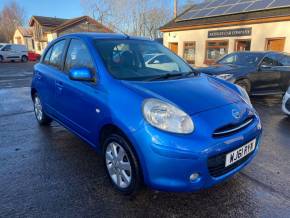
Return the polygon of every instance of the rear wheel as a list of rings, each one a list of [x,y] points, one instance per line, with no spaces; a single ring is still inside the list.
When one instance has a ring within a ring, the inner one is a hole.
[[[28,57],[24,55],[23,57],[22,55],[21,61],[23,62],[27,62],[28,61]]]
[[[141,182],[141,173],[137,159],[130,145],[122,135],[117,133],[114,133],[109,135],[103,144],[103,152],[104,162],[107,174],[113,186],[120,192],[126,195],[133,195],[139,190]]]
[[[238,85],[246,90],[246,91],[249,95],[251,91],[251,86],[249,81],[244,79],[243,80],[239,80],[234,83],[237,85]]]
[[[35,116],[37,120],[40,125],[49,125],[52,121],[52,119],[46,115],[44,111],[43,110],[42,103],[38,95],[37,94],[36,92],[33,97],[34,106],[34,110]]]

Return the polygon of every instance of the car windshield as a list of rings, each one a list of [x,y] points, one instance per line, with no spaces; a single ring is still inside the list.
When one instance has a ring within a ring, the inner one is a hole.
[[[154,78],[167,79],[172,76],[181,76],[190,73],[192,70],[190,66],[170,51],[158,43],[153,41],[125,39],[123,40],[95,40],[95,46],[102,58],[107,69],[116,79],[125,80],[154,80]]]
[[[217,62],[219,64],[226,64],[230,65],[231,64],[235,65],[250,66],[255,66],[260,62],[264,55],[261,53],[250,53],[244,52],[246,53],[240,52],[242,53],[233,53],[226,56]]]

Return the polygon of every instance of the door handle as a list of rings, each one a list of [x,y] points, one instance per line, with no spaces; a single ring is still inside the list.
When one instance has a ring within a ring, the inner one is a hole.
[[[57,82],[55,83],[57,88],[60,90],[64,89],[63,88],[63,83],[61,82]]]

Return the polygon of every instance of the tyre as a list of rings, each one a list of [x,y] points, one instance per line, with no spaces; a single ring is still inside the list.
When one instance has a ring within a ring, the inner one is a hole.
[[[127,141],[122,135],[117,133],[114,133],[109,135],[106,139],[103,144],[103,154],[104,162],[106,173],[110,180],[113,186],[120,192],[125,195],[134,195],[139,189],[141,185],[141,173],[139,165],[136,157],[130,145]]]
[[[52,119],[46,115],[44,111],[43,110],[42,104],[40,99],[38,95],[37,94],[36,92],[33,97],[34,109],[35,116],[39,124],[45,126],[45,125],[49,125],[52,121]]]
[[[251,86],[249,81],[247,80],[239,80],[234,84],[238,85],[246,90],[249,95],[251,91]]]
[[[28,57],[24,55],[23,57],[22,55],[21,62],[27,62],[28,61]]]
[[[0,56],[0,63],[4,62],[4,60],[3,56]]]

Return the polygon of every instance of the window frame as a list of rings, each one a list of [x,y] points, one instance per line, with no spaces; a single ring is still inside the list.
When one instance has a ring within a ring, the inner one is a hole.
[[[220,59],[214,60],[215,59],[210,59],[206,58],[209,56],[207,54],[208,48],[225,48],[227,49],[227,53],[225,55],[229,54],[229,40],[225,40],[227,39],[223,40],[206,40],[205,52],[205,56],[204,63],[205,64],[209,65],[214,63],[218,60]],[[227,44],[226,48],[225,46],[209,46],[208,44],[212,42],[217,43],[226,42]]]
[[[41,59],[41,63],[45,65],[46,66],[51,67],[63,73],[64,67],[64,55],[66,54],[68,46],[68,39],[66,38],[60,38],[60,39],[54,42],[46,48],[43,56],[42,56],[43,58]],[[50,49],[52,49],[53,52],[54,46],[58,43],[62,41],[65,41],[65,43],[62,55],[61,56],[60,68],[58,68],[50,63],[51,53],[49,59],[49,64],[44,63],[44,60]]]
[[[183,55],[184,61],[185,59],[187,63],[190,64],[194,65],[196,61],[196,41],[184,41],[183,44]],[[194,60],[187,60],[185,57],[186,44],[190,44],[189,43],[193,44],[194,52]]]

